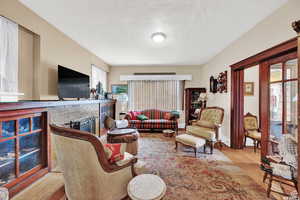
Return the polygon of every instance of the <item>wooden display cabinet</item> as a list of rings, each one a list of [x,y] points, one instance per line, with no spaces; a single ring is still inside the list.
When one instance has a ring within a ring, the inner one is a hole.
[[[42,176],[49,172],[50,160],[50,139],[48,129],[48,112],[42,109],[28,109],[24,110],[4,111],[0,111],[0,185],[9,189],[10,197],[11,197]]]
[[[206,107],[205,102],[203,106],[202,103],[198,101],[198,100],[200,93],[205,93],[207,89],[203,88],[186,88],[185,91],[185,119],[186,125],[189,125],[191,120],[193,120],[197,118],[198,117],[194,115],[195,110],[204,107]]]

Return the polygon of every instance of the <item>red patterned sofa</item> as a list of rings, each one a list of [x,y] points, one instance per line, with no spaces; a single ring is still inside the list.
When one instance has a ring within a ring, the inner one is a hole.
[[[128,120],[130,129],[131,128],[144,129],[152,129],[150,130],[157,129],[171,129],[175,131],[177,134],[178,128],[178,117],[176,116],[172,116],[171,112],[170,111],[166,111],[155,109],[147,109],[149,110],[136,111],[132,111],[127,113],[125,117]],[[148,120],[144,120],[142,121],[137,119],[133,116],[133,112],[135,112],[139,114],[142,114],[148,117]]]

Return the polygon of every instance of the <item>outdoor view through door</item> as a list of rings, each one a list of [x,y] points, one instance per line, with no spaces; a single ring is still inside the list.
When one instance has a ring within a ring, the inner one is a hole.
[[[269,131],[271,139],[275,138],[280,139],[283,134],[291,134],[291,136],[297,140],[298,125],[297,120],[297,112],[298,114],[297,106],[298,96],[297,98],[298,90],[298,64],[295,52],[287,56],[274,59],[275,60],[270,61],[270,82],[269,86],[270,102],[270,110],[269,114],[270,118],[270,122]]]

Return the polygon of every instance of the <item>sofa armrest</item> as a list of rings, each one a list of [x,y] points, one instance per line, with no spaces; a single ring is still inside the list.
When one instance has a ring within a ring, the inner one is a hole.
[[[124,118],[126,120],[131,120],[131,116],[127,113]]]

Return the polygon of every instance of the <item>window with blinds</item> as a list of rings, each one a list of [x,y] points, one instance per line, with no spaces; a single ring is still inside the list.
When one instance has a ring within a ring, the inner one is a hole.
[[[139,80],[137,81],[133,80],[128,82],[128,89],[129,103],[128,101],[129,110],[157,109],[168,110],[183,110],[183,81],[175,80]]]

